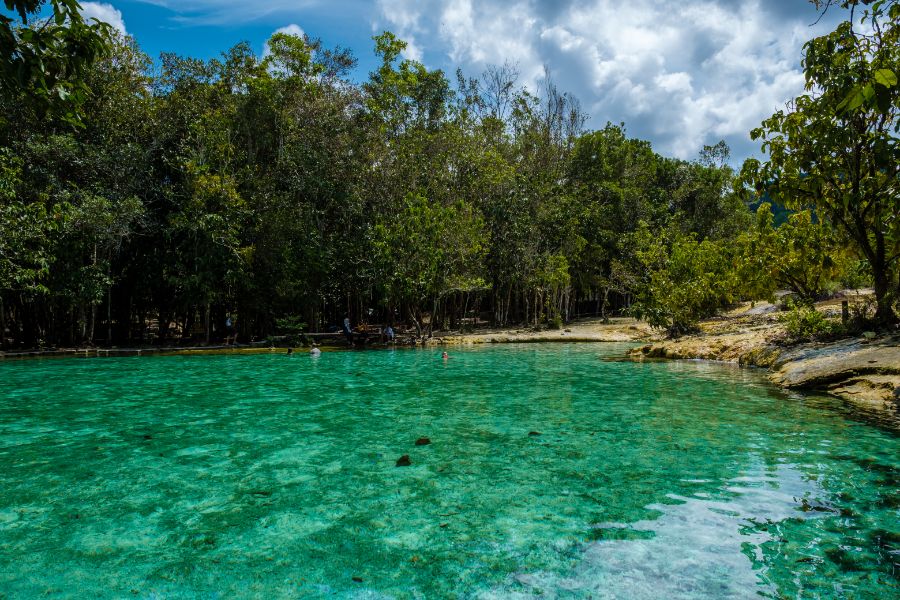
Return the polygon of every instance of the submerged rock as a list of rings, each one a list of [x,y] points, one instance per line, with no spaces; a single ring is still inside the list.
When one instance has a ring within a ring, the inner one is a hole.
[[[405,466],[410,466],[411,464],[411,460],[409,456],[405,454],[400,457],[396,462],[396,466],[398,467]]]
[[[431,440],[427,437],[420,437],[415,441],[415,445],[418,446],[422,446],[431,444]]]
[[[527,434],[530,436],[540,436],[541,434],[540,432],[536,431],[531,431]]]

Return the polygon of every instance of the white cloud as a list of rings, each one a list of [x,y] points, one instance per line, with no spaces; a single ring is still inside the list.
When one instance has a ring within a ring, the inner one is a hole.
[[[393,30],[403,39],[412,40],[430,66],[452,68],[459,66],[472,75],[492,64],[518,63],[523,83],[535,89],[547,65],[561,90],[573,92],[593,118],[588,126],[601,127],[606,121],[625,122],[630,134],[651,140],[658,152],[693,159],[702,146],[726,138],[736,159],[759,152],[749,138],[749,130],[804,89],[800,62],[803,42],[833,27],[840,14],[830,14],[815,29],[809,26],[818,16],[810,4],[772,0],[684,0],[678,3],[636,0],[626,3],[615,0],[378,0],[381,15],[374,26]]]
[[[403,55],[451,73],[460,66],[467,75],[476,75],[492,64],[517,63],[522,83],[536,90],[547,66],[560,90],[575,94],[592,118],[588,125],[601,128],[606,121],[625,122],[631,135],[651,140],[658,152],[688,158],[695,157],[702,145],[726,139],[736,160],[760,151],[749,139],[749,130],[804,89],[800,64],[803,42],[830,29],[846,14],[832,7],[816,27],[809,27],[819,16],[806,0],[682,0],[673,3],[654,0],[377,0],[267,0],[249,3],[244,0],[141,0],[171,9],[174,21],[187,25],[219,25],[232,27],[251,22],[272,24],[310,21],[327,44],[335,41],[328,28],[360,21],[371,23],[373,33],[389,28],[409,44]],[[371,56],[371,40],[361,39],[350,44],[361,58]],[[109,4],[85,3],[115,10]]]
[[[127,34],[126,28],[124,22],[121,12],[110,4],[95,2],[81,2],[81,13],[85,20],[96,19],[102,22],[107,23],[122,33]]]

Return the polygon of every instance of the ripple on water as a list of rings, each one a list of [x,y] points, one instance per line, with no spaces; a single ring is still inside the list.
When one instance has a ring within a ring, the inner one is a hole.
[[[835,399],[782,394],[755,371],[708,363],[597,361],[623,353],[625,345],[509,345],[456,351],[451,362],[428,350],[328,353],[316,361],[268,355],[0,362],[0,588],[12,598],[42,595],[113,597],[414,597],[529,598],[881,597],[898,586],[900,551],[897,434],[882,416],[852,411]],[[409,455],[411,466],[396,467],[400,455]]]

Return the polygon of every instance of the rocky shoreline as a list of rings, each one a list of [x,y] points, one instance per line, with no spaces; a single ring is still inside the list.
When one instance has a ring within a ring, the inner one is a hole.
[[[766,368],[771,381],[782,388],[824,392],[878,409],[897,411],[900,407],[900,334],[873,338],[855,337],[836,341],[787,345],[781,341],[778,323],[773,319],[755,319],[748,321],[744,320],[703,323],[703,333],[674,340],[658,340],[631,350],[628,355],[635,360],[651,358],[716,360]]]
[[[729,362],[768,369],[769,380],[782,388],[824,392],[880,410],[900,411],[900,335],[865,338],[850,338],[828,343],[787,344],[784,340],[784,330],[772,305],[760,303],[753,307],[747,304],[721,317],[701,323],[701,333],[676,339],[667,339],[644,324],[631,319],[617,318],[605,323],[599,320],[579,321],[561,331],[502,330],[444,336],[438,343],[457,345],[492,343],[566,342],[650,342],[628,351],[628,358],[634,360],[657,359],[697,359]]]

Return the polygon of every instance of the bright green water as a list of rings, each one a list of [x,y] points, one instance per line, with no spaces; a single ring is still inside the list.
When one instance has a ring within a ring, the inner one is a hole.
[[[849,411],[836,399],[787,396],[768,385],[759,372],[697,362],[628,363],[599,360],[625,352],[621,345],[528,345],[455,350],[445,363],[435,351],[329,352],[320,357],[270,355],[48,360],[0,363],[0,597],[179,598],[287,597],[516,598],[891,598],[900,594],[900,445],[894,424]],[[394,466],[402,454],[410,454],[412,467]],[[416,448],[420,435],[434,443]]]

